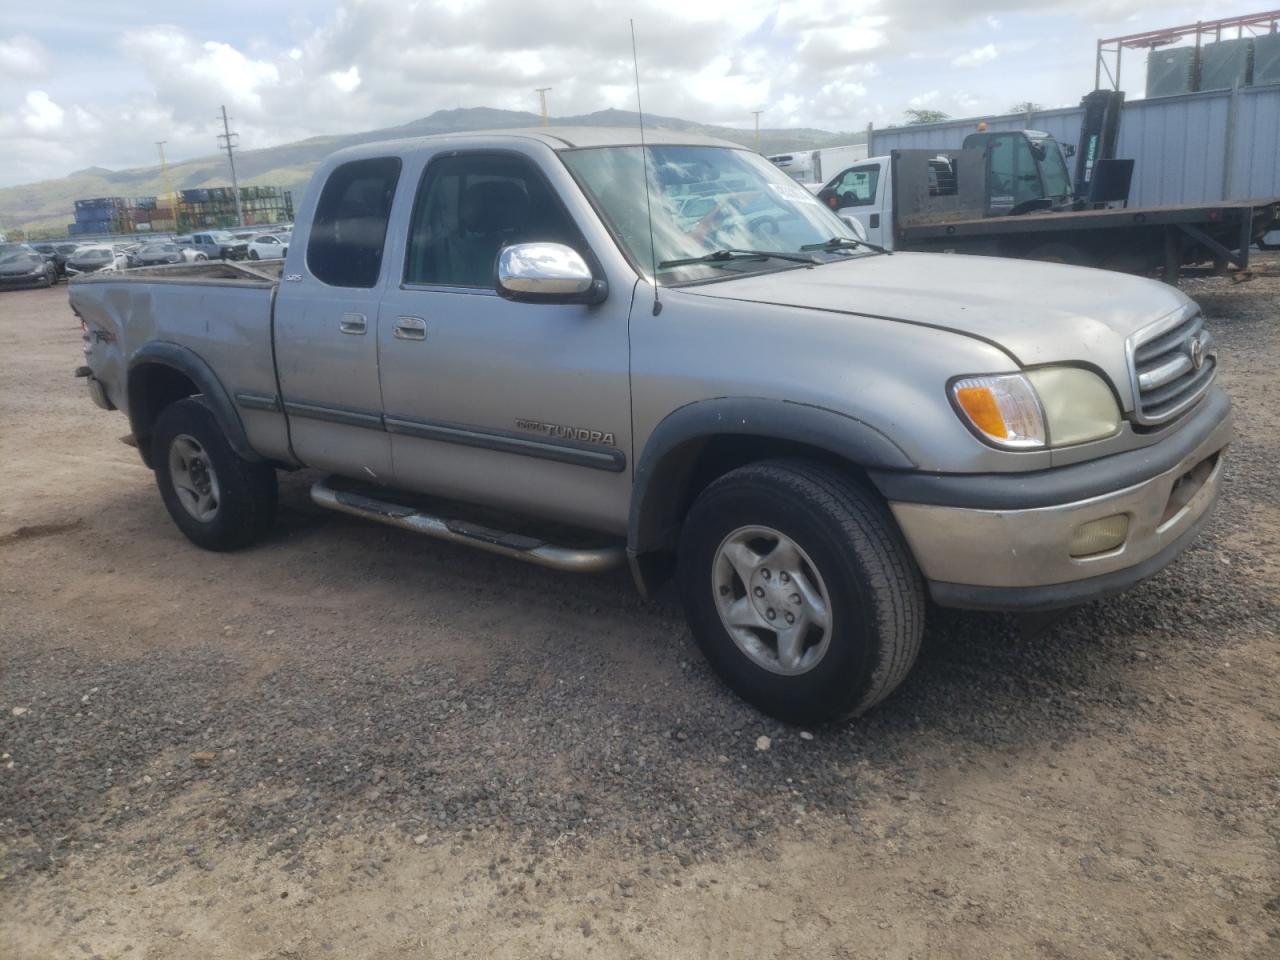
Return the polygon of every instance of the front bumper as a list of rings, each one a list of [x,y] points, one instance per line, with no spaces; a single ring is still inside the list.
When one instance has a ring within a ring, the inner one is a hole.
[[[1122,590],[1156,573],[1174,559],[1198,535],[1219,495],[1225,450],[1233,430],[1229,399],[1216,388],[1175,432],[1148,447],[1093,462],[1017,477],[1007,489],[1009,508],[1003,509],[989,501],[1000,496],[1000,482],[973,491],[978,503],[912,502],[891,497],[889,504],[937,603],[941,605],[981,609],[1042,610],[1068,606]],[[1083,524],[1119,515],[1128,517],[1128,533],[1119,547],[1088,556],[1072,557],[1069,549],[1073,536]],[[938,485],[947,493],[932,500],[964,499],[954,477],[938,477]],[[906,487],[920,492],[930,480],[916,475]],[[1109,478],[1124,478],[1107,492],[1095,488]],[[1037,487],[1054,495],[1057,502],[1042,502]]]
[[[36,287],[44,285],[47,281],[47,274],[43,272],[38,274],[0,275],[0,288],[13,289]]]

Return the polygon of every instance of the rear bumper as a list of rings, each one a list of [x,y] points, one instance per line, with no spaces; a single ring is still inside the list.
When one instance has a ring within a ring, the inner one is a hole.
[[[1119,591],[1158,572],[1184,550],[1202,528],[1219,496],[1225,451],[1233,430],[1229,402],[1217,389],[1176,433],[1148,448],[1093,463],[1044,472],[1010,491],[1008,510],[990,503],[991,489],[982,491],[977,506],[889,499],[889,504],[936,600],[941,605],[983,609],[1038,610],[1068,606]],[[1082,525],[1122,515],[1128,519],[1124,541],[1112,549],[1086,556],[1072,556],[1071,542]],[[1098,493],[1098,480],[1115,474],[1131,481]],[[940,478],[948,496],[931,499],[955,500],[955,478]],[[1060,474],[1079,479],[1079,495],[1072,497]],[[1055,497],[1047,504],[1035,489],[1041,485]]]

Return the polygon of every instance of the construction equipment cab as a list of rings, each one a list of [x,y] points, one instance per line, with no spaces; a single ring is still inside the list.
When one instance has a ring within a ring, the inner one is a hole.
[[[1024,130],[974,133],[965,138],[961,149],[983,151],[987,195],[986,216],[1017,215],[1035,210],[1056,209],[1070,205],[1074,199],[1071,179],[1062,150],[1052,135],[1041,131]]]

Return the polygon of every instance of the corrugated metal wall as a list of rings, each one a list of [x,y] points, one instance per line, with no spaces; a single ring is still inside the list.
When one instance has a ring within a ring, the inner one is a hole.
[[[1117,156],[1136,160],[1130,203],[1137,206],[1184,204],[1229,199],[1255,199],[1280,197],[1280,86],[1242,87],[1233,97],[1232,91],[1217,91],[1126,102],[1122,115]],[[957,149],[967,134],[975,131],[979,117],[967,120],[876,130],[870,147],[876,157],[895,149]],[[1077,144],[1082,114],[1078,107],[1031,114],[985,118],[990,131],[1036,129],[1052,133],[1061,144]],[[1228,144],[1228,127],[1235,131]]]

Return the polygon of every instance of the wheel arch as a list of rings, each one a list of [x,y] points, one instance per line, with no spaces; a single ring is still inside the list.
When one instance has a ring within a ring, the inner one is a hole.
[[[670,413],[651,433],[636,463],[629,517],[627,550],[636,584],[646,596],[670,575],[672,554],[681,522],[698,493],[719,476],[747,463],[783,457],[805,457],[835,464],[858,473],[868,468],[913,469],[917,464],[882,431],[861,420],[821,407],[797,402],[745,397],[726,397],[694,402]]]
[[[154,426],[162,411],[172,403],[187,397],[198,396],[211,411],[233,450],[245,460],[256,462],[262,459],[250,447],[242,422],[229,394],[207,362],[188,347],[169,342],[153,342],[143,346],[130,360],[126,384],[130,425],[144,463],[153,468],[150,446]]]

